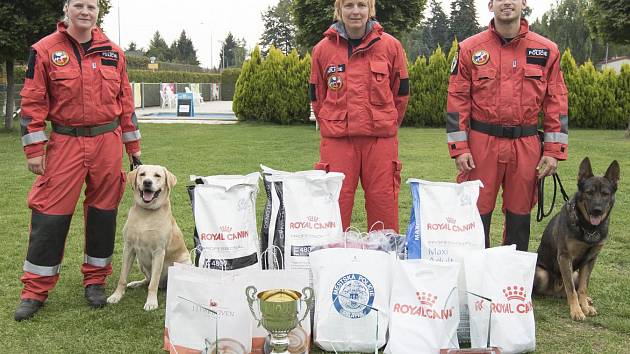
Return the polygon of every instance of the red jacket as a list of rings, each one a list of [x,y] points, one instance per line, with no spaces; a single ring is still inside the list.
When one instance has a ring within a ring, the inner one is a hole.
[[[460,43],[458,55],[453,61],[448,89],[447,112],[447,136],[451,158],[470,151],[468,145],[469,122],[471,118],[486,123],[507,126],[517,126],[538,125],[538,112],[543,111],[542,125],[545,133],[544,154],[563,161],[567,158],[568,140],[568,112],[567,91],[560,68],[560,54],[555,43],[535,33],[528,30],[528,24],[523,18],[518,36],[507,44],[495,30],[493,20],[487,30],[471,37]]]
[[[406,56],[400,42],[390,35],[383,32],[382,26],[375,21],[368,21],[368,32],[357,47],[352,48],[349,43],[343,26],[338,22],[334,24],[324,33],[325,37],[313,48],[310,84],[310,94],[314,112],[321,128],[321,136],[326,137],[361,136],[390,137],[396,135],[398,127],[403,119],[408,101],[409,87]]]
[[[123,134],[122,138],[128,153],[133,153],[140,150],[138,126],[131,89],[127,76],[124,52],[115,44],[108,39],[99,28],[92,29],[92,44],[86,52],[79,43],[68,34],[65,24],[61,22],[57,26],[57,31],[41,40],[32,46],[25,83],[21,93],[21,114],[22,140],[25,152],[28,158],[44,155],[47,138],[44,132],[46,119],[64,126],[82,127],[108,124],[119,116]]]

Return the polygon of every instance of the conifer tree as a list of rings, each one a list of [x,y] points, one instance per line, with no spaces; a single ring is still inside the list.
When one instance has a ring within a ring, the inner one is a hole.
[[[480,28],[477,18],[476,10],[474,0],[454,0],[451,2],[450,25],[451,34],[450,38],[454,37],[461,41],[479,32]]]
[[[263,102],[263,98],[258,79],[260,73],[262,61],[260,52],[260,48],[256,46],[249,59],[244,63],[239,77],[237,81],[234,95],[232,108],[239,120],[254,120],[258,118],[257,112],[257,108],[261,106]]]
[[[285,98],[287,83],[282,52],[274,47],[271,47],[267,56],[260,67],[260,75],[257,79],[262,95],[263,103],[258,109],[258,115],[261,121],[272,122],[281,122],[286,120],[287,112],[287,108]]]

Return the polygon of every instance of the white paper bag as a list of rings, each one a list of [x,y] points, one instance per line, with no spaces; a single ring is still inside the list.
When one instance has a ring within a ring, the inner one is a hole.
[[[198,263],[199,267],[226,270],[238,269],[248,267],[260,268],[260,253],[256,222],[256,209],[255,205],[258,188],[259,172],[243,176],[233,175],[211,176],[205,177],[191,176],[191,180],[202,180],[203,184],[197,184],[194,189],[194,202],[193,209],[196,228],[199,238],[201,252]]]
[[[513,246],[499,247],[472,253],[464,259],[467,276],[467,285],[469,290],[468,300],[470,312],[471,332],[471,346],[476,347],[487,347],[488,316],[491,316],[490,327],[490,346],[500,348],[505,353],[518,353],[535,351],[535,322],[531,297],[537,254],[526,252],[516,251]]]
[[[328,351],[374,352],[385,344],[389,317],[389,307],[391,280],[391,262],[395,255],[380,251],[344,248],[329,248],[315,251],[309,256],[311,265],[316,299],[314,325],[314,341],[321,348]]]
[[[457,282],[460,266],[455,263],[441,263],[422,260],[415,260],[401,261],[395,260],[393,268],[393,280],[390,304],[389,339],[384,353],[396,354],[439,353],[440,349],[451,348],[459,348],[457,337],[457,330],[459,323],[459,304],[457,286]]]
[[[184,265],[176,265],[169,268],[169,282],[167,290],[164,341],[164,349],[172,353],[211,352],[217,347],[216,339],[221,352],[226,352],[244,354],[250,353],[252,344],[252,326],[250,312],[244,292],[248,279],[242,274],[200,268]]]

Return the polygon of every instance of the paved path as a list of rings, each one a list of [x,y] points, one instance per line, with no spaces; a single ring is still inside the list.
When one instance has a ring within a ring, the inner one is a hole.
[[[158,106],[154,107],[140,108],[136,108],[136,115],[141,123],[161,123],[170,124],[177,123],[200,124],[233,124],[237,123],[237,119],[232,110],[232,101],[209,101],[195,106],[195,112],[199,116],[191,117],[177,117],[176,112],[176,108],[162,108]]]

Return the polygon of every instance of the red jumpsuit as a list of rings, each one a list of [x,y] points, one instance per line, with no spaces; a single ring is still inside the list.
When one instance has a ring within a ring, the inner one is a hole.
[[[32,211],[29,243],[21,281],[25,284],[20,298],[44,301],[58,280],[66,238],[74,210],[84,184],[86,184],[84,206],[85,237],[84,260],[81,270],[84,275],[84,286],[105,283],[106,276],[112,273],[111,258],[113,254],[117,207],[124,192],[125,175],[122,169],[123,142],[128,154],[140,151],[140,137],[123,51],[113,43],[97,28],[93,29],[91,46],[87,50],[67,33],[65,24],[59,22],[56,32],[44,38],[32,46],[25,83],[22,90],[21,117],[22,141],[27,158],[45,155],[45,175],[38,176],[28,196],[28,204]],[[49,140],[45,134],[46,120],[52,121],[52,132]]]
[[[398,231],[398,198],[402,165],[398,158],[397,130],[403,119],[408,101],[409,87],[406,57],[400,42],[385,32],[379,23],[371,20],[367,24],[366,34],[357,46],[351,45],[344,28],[338,21],[324,33],[325,37],[313,48],[310,84],[310,94],[313,108],[321,130],[320,159],[314,168],[344,173],[345,177],[339,200],[342,222],[344,230],[350,225],[356,187],[360,178],[365,193],[367,217],[369,226],[379,221],[384,222],[384,227]]]
[[[501,185],[505,218],[503,244],[516,244],[518,249],[527,250],[530,228],[530,211],[536,202],[537,182],[536,167],[541,157],[541,145],[537,135],[538,115],[543,111],[544,146],[542,154],[561,160],[567,159],[568,135],[568,115],[567,92],[560,67],[560,53],[553,42],[529,30],[526,20],[522,20],[518,36],[508,42],[495,31],[493,20],[487,30],[471,37],[460,43],[458,55],[453,61],[448,89],[447,114],[447,138],[450,155],[454,158],[463,153],[471,153],[476,167],[468,173],[459,173],[457,181],[480,179],[484,185],[477,202],[486,233],[486,246],[489,246],[489,225],[499,189]]]

